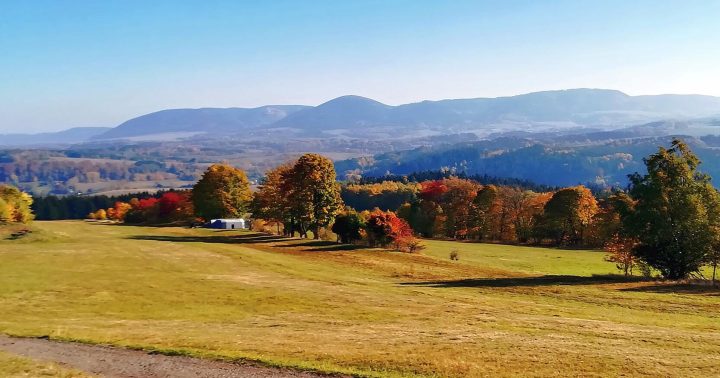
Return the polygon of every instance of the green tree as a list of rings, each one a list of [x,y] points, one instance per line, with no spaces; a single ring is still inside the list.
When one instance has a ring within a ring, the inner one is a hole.
[[[349,244],[361,239],[360,230],[365,226],[363,220],[357,212],[347,207],[344,212],[337,215],[333,224],[332,229],[333,232],[338,235],[340,242],[347,244]]]
[[[340,185],[336,181],[336,174],[332,160],[317,154],[305,154],[299,158],[292,169],[290,187],[287,191],[292,202],[290,211],[298,216],[302,233],[305,234],[307,230],[312,230],[315,239],[319,239],[319,228],[327,226],[331,222],[342,207],[342,200],[340,196]]]
[[[713,241],[711,249],[706,257],[706,261],[708,265],[712,268],[712,274],[711,278],[713,287],[717,285],[716,277],[718,265],[720,265],[720,227],[716,225],[713,228]]]
[[[623,226],[628,233],[638,239],[639,243],[633,250],[636,255],[656,269],[665,277],[671,279],[681,279],[698,272],[717,243],[713,225],[717,224],[718,192],[710,185],[710,178],[698,171],[700,161],[683,141],[674,139],[670,149],[660,148],[658,152],[644,159],[648,174],[643,176],[637,173],[630,175],[631,186],[629,194],[633,201],[625,210],[623,216]]]
[[[229,218],[242,216],[248,211],[252,200],[252,195],[247,177],[244,171],[225,164],[216,164],[209,167],[193,188],[192,193],[192,200],[196,214],[206,220],[217,218]]]
[[[439,205],[431,201],[417,200],[410,203],[405,203],[398,208],[397,212],[397,216],[407,221],[413,230],[417,233],[424,236],[429,237],[433,237],[433,227],[435,216],[442,211]]]

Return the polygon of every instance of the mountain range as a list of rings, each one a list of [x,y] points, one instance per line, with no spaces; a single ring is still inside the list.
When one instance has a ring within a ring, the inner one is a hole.
[[[222,109],[172,109],[133,118],[96,138],[121,138],[169,132],[234,133],[243,131],[280,129],[293,130],[302,135],[332,134],[345,130],[345,135],[353,137],[359,127],[370,129],[400,128],[418,131],[427,130],[437,133],[448,131],[489,130],[504,126],[511,129],[515,124],[520,129],[530,126],[540,127],[557,126],[595,126],[618,127],[673,118],[699,117],[720,114],[720,98],[700,95],[674,95],[630,96],[616,90],[592,89],[572,89],[568,90],[547,91],[507,97],[429,101],[393,106],[359,96],[343,96],[314,107],[297,105],[271,106],[249,109],[236,108]]]
[[[290,105],[270,105],[254,108],[167,109],[133,118],[111,129],[95,128],[78,128],[56,133],[46,133],[33,136],[18,134],[1,136],[0,145],[29,145],[47,143],[76,143],[90,140],[147,139],[173,139],[197,136],[210,137],[228,135],[275,139],[293,137],[339,137],[382,140],[390,138],[413,137],[472,132],[482,137],[496,133],[519,131],[541,132],[548,130],[583,128],[593,128],[603,131],[667,120],[681,120],[720,115],[720,97],[697,95],[656,95],[630,96],[617,90],[597,89],[567,89],[569,90],[546,91],[506,97],[429,101],[393,106],[359,96],[343,96],[316,106]]]
[[[25,146],[37,146],[60,145],[76,143],[92,139],[112,130],[112,128],[106,127],[78,127],[56,132],[51,132],[32,134],[0,134],[0,146],[7,147],[16,146],[20,147]]]

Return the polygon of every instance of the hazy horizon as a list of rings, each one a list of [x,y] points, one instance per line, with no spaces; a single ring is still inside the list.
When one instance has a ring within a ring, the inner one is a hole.
[[[168,108],[253,107],[269,104],[317,105],[342,95],[360,95],[391,105],[441,99],[509,96],[539,91],[576,88],[616,89],[630,95],[697,94],[720,96],[720,54],[713,44],[720,38],[720,27],[714,17],[720,10],[720,2],[640,1],[630,3],[611,1],[593,3],[563,1],[543,3],[526,1],[494,2],[459,1],[455,2],[370,1],[356,2],[212,2],[103,2],[80,1],[68,3],[42,1],[0,3],[0,50],[6,53],[0,64],[0,133],[31,133],[91,126],[111,127],[136,116]]]

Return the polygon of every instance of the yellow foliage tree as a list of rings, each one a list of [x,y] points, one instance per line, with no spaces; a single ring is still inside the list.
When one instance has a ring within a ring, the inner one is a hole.
[[[252,199],[249,182],[244,171],[226,164],[214,164],[207,169],[192,191],[192,200],[196,214],[207,220],[214,218],[232,218],[241,216],[249,210]]]

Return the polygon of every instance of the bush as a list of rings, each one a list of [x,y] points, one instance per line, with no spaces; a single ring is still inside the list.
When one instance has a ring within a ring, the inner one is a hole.
[[[361,216],[353,210],[347,209],[346,211],[336,216],[331,230],[338,236],[340,242],[347,244],[350,244],[361,239],[360,231],[365,225]]]
[[[403,251],[410,251],[415,252],[421,250],[421,245],[413,235],[412,230],[407,222],[403,219],[396,216],[394,212],[388,211],[387,212],[376,209],[369,216],[365,228],[367,235],[368,243],[372,246],[386,247],[392,245],[396,250]]]
[[[450,260],[454,261],[458,261],[459,259],[459,253],[458,249],[452,249],[449,256]]]
[[[420,239],[414,237],[410,237],[404,239],[399,242],[397,249],[404,252],[413,253],[417,253],[425,249],[425,246]]]

